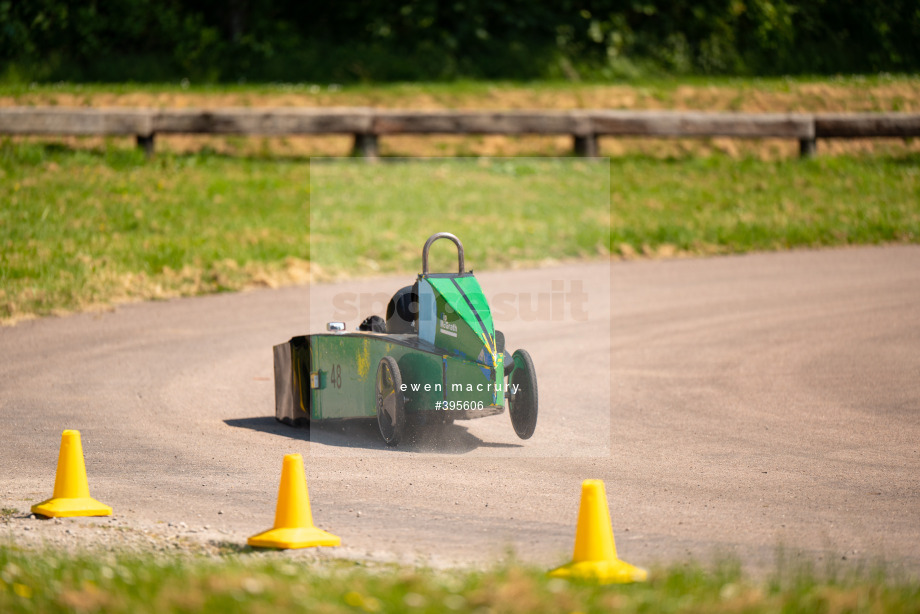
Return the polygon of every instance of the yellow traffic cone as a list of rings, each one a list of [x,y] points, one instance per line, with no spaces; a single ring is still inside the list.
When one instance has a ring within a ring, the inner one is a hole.
[[[290,454],[284,456],[275,520],[273,528],[249,538],[247,542],[250,546],[286,549],[302,548],[320,546],[339,546],[341,542],[340,538],[315,527],[312,519],[302,456],[298,454]]]
[[[647,572],[618,559],[616,551],[608,504],[603,481],[590,479],[583,482],[581,499],[578,517],[573,558],[572,562],[550,571],[549,575],[556,577],[592,580],[602,583],[627,583],[647,580]]]
[[[78,430],[63,430],[53,494],[52,498],[31,507],[33,513],[49,517],[100,516],[112,515],[112,508],[97,501],[90,496],[80,435]]]

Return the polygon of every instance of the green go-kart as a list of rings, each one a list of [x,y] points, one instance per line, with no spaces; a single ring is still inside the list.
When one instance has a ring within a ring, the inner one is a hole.
[[[538,410],[537,380],[530,354],[521,348],[507,355],[503,333],[495,331],[488,302],[472,272],[464,269],[464,250],[459,238],[449,233],[436,233],[427,240],[422,251],[422,271],[413,285],[398,290],[388,305],[385,319],[375,315],[366,319],[356,332],[346,332],[343,322],[328,322],[327,333],[298,336],[274,348],[276,419],[291,425],[333,419],[376,418],[381,436],[392,447],[404,439],[408,423],[446,423],[503,413],[506,399],[512,424],[519,438],[530,439],[535,429]],[[437,239],[449,239],[457,245],[459,266],[457,273],[429,273],[428,250]]]

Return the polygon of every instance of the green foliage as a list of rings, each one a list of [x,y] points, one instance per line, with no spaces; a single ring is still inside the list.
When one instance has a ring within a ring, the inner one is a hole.
[[[35,0],[27,2],[0,1],[0,74],[7,81],[155,81],[189,79],[195,82],[273,81],[330,83],[414,80],[567,78],[608,79],[663,73],[694,74],[813,74],[920,71],[920,7],[916,0],[861,2],[854,0],[637,0],[629,3],[612,0],[567,0],[560,2],[513,0],[469,0],[447,3],[432,0],[405,0],[396,4],[385,2],[305,3],[294,0],[274,0],[270,2],[195,0],[189,2],[140,0]]]

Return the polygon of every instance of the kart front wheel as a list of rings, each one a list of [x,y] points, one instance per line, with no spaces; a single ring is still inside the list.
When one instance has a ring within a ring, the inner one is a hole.
[[[396,446],[403,436],[406,420],[403,394],[401,390],[402,381],[398,365],[395,359],[389,356],[384,356],[378,366],[375,388],[376,396],[376,410],[378,425],[381,435],[388,446]]]
[[[536,375],[530,355],[526,350],[518,349],[513,354],[514,368],[508,379],[508,390],[509,412],[515,432],[522,439],[529,439],[533,434],[535,429],[538,411],[538,396]]]

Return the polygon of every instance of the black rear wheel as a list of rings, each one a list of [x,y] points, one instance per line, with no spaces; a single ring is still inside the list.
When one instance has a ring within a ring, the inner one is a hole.
[[[509,412],[515,432],[522,439],[528,439],[533,435],[536,425],[538,410],[538,395],[536,375],[531,357],[526,350],[518,349],[513,353],[514,369],[508,378]]]
[[[398,444],[404,434],[406,419],[403,394],[401,390],[402,381],[398,365],[394,358],[387,356],[382,358],[378,366],[375,388],[376,394],[376,411],[379,429],[382,437],[388,446],[394,446]]]

